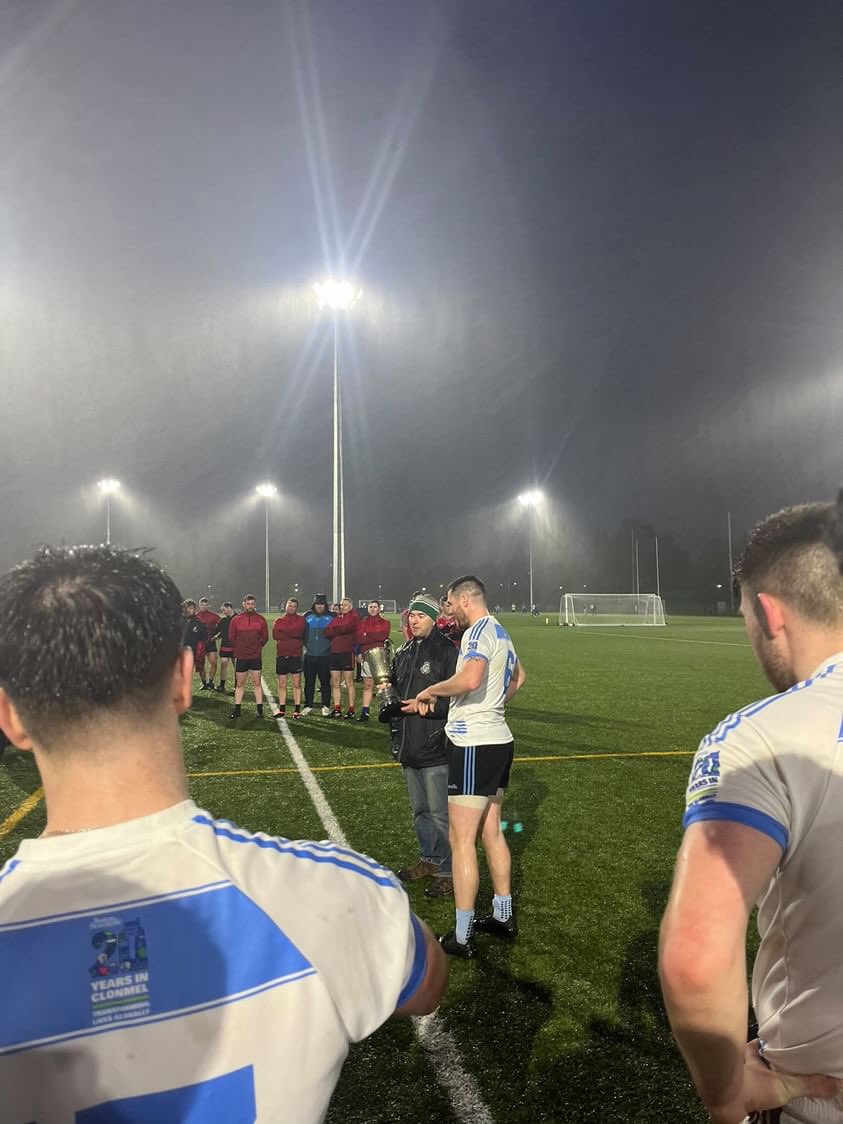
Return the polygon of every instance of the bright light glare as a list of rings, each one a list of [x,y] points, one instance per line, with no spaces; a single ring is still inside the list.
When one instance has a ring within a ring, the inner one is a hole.
[[[329,279],[322,283],[315,283],[313,289],[320,308],[328,308],[334,311],[349,311],[362,293],[361,289],[349,281],[338,281],[334,279]]]
[[[523,492],[518,496],[518,500],[521,505],[527,507],[535,507],[540,503],[543,497],[541,492],[537,490]]]
[[[278,491],[277,487],[271,483],[264,483],[259,485],[255,489],[256,493],[263,498],[270,498],[276,495]]]
[[[115,493],[120,489],[121,485],[120,481],[114,478],[102,478],[97,483],[97,487],[103,494],[108,495]]]

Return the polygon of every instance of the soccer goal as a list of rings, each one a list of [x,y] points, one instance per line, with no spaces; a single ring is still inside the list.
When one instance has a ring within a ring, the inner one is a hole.
[[[397,613],[397,603],[395,599],[381,599],[380,601],[381,611],[394,614]],[[370,599],[360,599],[357,606],[362,609],[366,609]]]
[[[565,594],[560,602],[559,626],[665,626],[664,606],[661,597],[655,594],[607,594],[586,593],[582,594]]]

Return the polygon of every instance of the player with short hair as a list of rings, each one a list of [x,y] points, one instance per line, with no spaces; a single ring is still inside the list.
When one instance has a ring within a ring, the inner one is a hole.
[[[464,630],[455,675],[421,690],[414,701],[422,715],[441,697],[451,697],[446,732],[450,742],[449,763],[449,825],[456,913],[455,928],[439,939],[447,953],[467,959],[476,955],[473,933],[481,932],[512,940],[518,932],[511,897],[511,855],[501,828],[501,804],[509,779],[515,744],[504,715],[505,705],[523,685],[526,675],[507,632],[487,608],[485,585],[471,574],[452,581],[448,591],[449,606],[458,624]],[[479,883],[476,842],[482,840],[494,891],[491,914],[475,923],[475,906]]]
[[[234,650],[235,660],[235,681],[234,704],[228,718],[235,719],[240,717],[247,676],[251,679],[256,705],[256,715],[263,718],[262,661],[262,650],[269,637],[267,620],[256,611],[256,597],[248,593],[242,600],[243,612],[232,619],[229,625],[229,640]]]
[[[420,1015],[434,1010],[444,990],[448,966],[429,929],[411,913],[403,887],[386,867],[345,847],[252,834],[202,811],[189,797],[178,721],[191,699],[192,657],[182,646],[181,596],[171,578],[147,558],[108,546],[44,550],[0,579],[0,727],[18,747],[32,752],[43,784],[48,822],[41,838],[24,840],[0,872],[0,964],[4,965],[0,1078],[2,1121],[280,1121],[314,1124],[323,1120],[350,1043],[367,1037],[395,1011]]]
[[[204,659],[204,651],[208,638],[207,626],[199,619],[196,610],[196,602],[189,598],[182,601],[183,626],[182,637],[182,645],[191,649],[195,669]]]
[[[375,648],[382,647],[388,641],[391,629],[390,621],[381,615],[381,604],[375,599],[368,601],[366,615],[359,620],[356,633],[356,644],[359,648],[360,666],[363,680],[361,713],[358,722],[365,722],[369,720],[374,680],[366,658],[368,652]]]
[[[227,673],[229,661],[234,659],[234,650],[229,639],[229,630],[231,621],[235,615],[233,606],[230,601],[225,601],[221,606],[221,615],[215,632],[219,637],[220,674],[216,692],[226,693]]]
[[[330,655],[329,659],[332,705],[331,718],[342,718],[341,687],[343,681],[346,687],[348,708],[344,718],[351,719],[355,718],[354,647],[359,619],[351,599],[344,596],[340,603],[340,613],[332,619],[325,629],[325,634],[330,640]]]
[[[437,617],[436,626],[456,647],[460,647],[460,642],[464,631],[457,622],[451,610],[448,595],[444,594],[440,599],[440,613]]]
[[[299,600],[291,596],[286,602],[284,614],[278,617],[274,622],[272,635],[276,642],[276,672],[278,683],[278,709],[272,717],[283,718],[286,714],[287,682],[289,676],[291,680],[294,705],[293,719],[301,718],[301,682],[303,642],[306,630],[305,618],[298,614]]]
[[[202,683],[200,690],[213,690],[217,667],[217,644],[215,638],[217,628],[221,617],[210,609],[210,603],[208,597],[202,597],[199,601],[197,616],[206,626],[208,630],[208,639],[205,645],[204,654],[209,666],[209,675],[205,678],[204,665],[204,659],[198,670],[199,676]]]
[[[729,715],[700,742],[687,788],[684,834],[661,934],[660,971],[668,1017],[697,1089],[714,1124],[730,1124],[745,1120],[804,1124],[843,1119],[843,966],[843,895],[839,862],[843,851],[843,733],[843,491],[836,504],[811,504],[785,509],[756,525],[736,566],[735,582],[746,630],[757,661],[778,693]],[[752,977],[752,999],[759,1037],[747,1045],[746,932],[755,906],[760,940]]]

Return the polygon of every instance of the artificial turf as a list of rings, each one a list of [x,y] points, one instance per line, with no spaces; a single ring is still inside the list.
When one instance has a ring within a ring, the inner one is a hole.
[[[737,620],[671,619],[664,629],[561,629],[544,619],[503,614],[529,679],[508,710],[517,750],[504,812],[508,822],[520,935],[511,947],[483,938],[477,961],[453,963],[441,1018],[496,1121],[639,1122],[705,1121],[667,1030],[656,977],[656,938],[680,835],[684,788],[692,753],[701,737],[727,713],[768,692]],[[213,813],[252,829],[293,838],[322,838],[326,834],[274,722],[257,719],[248,694],[242,719],[229,721],[230,698],[202,693],[181,722],[193,796]],[[395,869],[416,859],[416,848],[401,771],[389,759],[387,731],[380,725],[322,719],[317,711],[289,725],[351,844]],[[408,1021],[393,1019],[365,1042],[352,1048],[328,1117],[332,1123],[457,1120]],[[0,763],[0,825],[39,785],[28,755],[10,750]],[[425,898],[419,885],[409,887],[412,906],[437,931],[451,926],[452,905]],[[44,827],[42,802],[0,840],[0,863],[10,856],[21,837]],[[275,690],[271,644],[263,659],[268,683]],[[480,899],[491,894],[484,876]]]

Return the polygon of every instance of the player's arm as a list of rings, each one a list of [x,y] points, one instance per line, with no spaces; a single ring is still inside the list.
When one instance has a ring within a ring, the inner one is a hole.
[[[475,655],[466,658],[460,670],[450,677],[426,688],[417,695],[417,701],[423,703],[431,703],[436,697],[445,697],[449,698],[461,696],[479,688],[487,669],[487,661],[485,656]]]
[[[512,678],[506,692],[504,701],[508,703],[523,686],[526,680],[526,673],[520,661],[517,661]]]
[[[410,998],[398,1006],[395,1014],[404,1015],[424,1015],[433,1012],[439,1005],[446,989],[448,978],[448,968],[447,957],[428,926],[416,916],[415,921],[416,940],[423,939],[425,960],[422,980]]]
[[[771,1071],[758,1059],[756,1046],[747,1047],[746,1036],[748,1006],[745,953],[747,924],[753,905],[770,879],[782,855],[782,847],[769,835],[740,823],[706,819],[689,825],[679,852],[670,899],[662,924],[659,949],[659,968],[665,1003],[671,1025],[699,1094],[715,1124],[738,1124],[751,1111],[779,1106],[795,1096],[804,1095],[805,1083],[831,1079],[795,1078]]]

